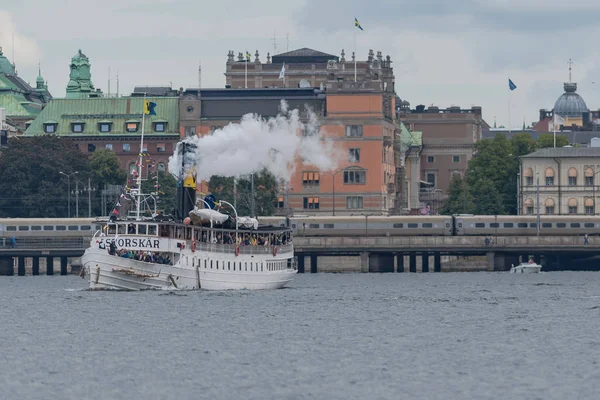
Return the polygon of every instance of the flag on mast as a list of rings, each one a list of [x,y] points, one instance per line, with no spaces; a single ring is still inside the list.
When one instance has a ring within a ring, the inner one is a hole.
[[[553,119],[553,123],[555,127],[560,126],[565,124],[564,118],[557,114],[554,114]]]
[[[148,100],[144,100],[144,114],[147,115],[156,115],[155,110],[155,108],[157,104]]]
[[[356,17],[355,18],[354,24],[355,26],[356,27],[362,31],[364,31],[364,30],[360,24]]]
[[[509,89],[512,91],[514,91],[517,87],[509,77]]]
[[[285,75],[285,63],[283,63],[282,68],[279,75],[279,79],[284,79]]]

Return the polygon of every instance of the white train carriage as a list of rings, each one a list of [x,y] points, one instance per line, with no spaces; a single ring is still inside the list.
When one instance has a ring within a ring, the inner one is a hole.
[[[502,215],[498,216],[482,215],[477,216],[455,216],[455,228],[457,236],[533,236],[537,235],[537,219],[536,215],[518,216]],[[540,235],[547,236],[554,236],[559,235],[570,236],[583,235],[587,233],[589,235],[598,235],[600,232],[600,217],[594,216],[560,215],[562,216],[550,215],[543,215],[539,217],[541,222],[540,231]]]
[[[296,236],[451,236],[453,231],[451,216],[431,216],[427,217],[417,216],[342,216],[338,217],[324,216],[313,216],[309,217],[291,217],[290,221],[292,230]]]
[[[51,237],[55,236],[66,237],[91,237],[96,231],[100,229],[100,225],[95,223],[95,218],[6,218],[0,220],[0,237],[5,238],[16,237],[14,238],[25,237]]]

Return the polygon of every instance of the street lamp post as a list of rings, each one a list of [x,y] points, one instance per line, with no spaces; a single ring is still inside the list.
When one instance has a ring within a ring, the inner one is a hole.
[[[333,173],[332,182],[332,215],[335,216],[335,178],[336,174],[344,170],[338,170]]]
[[[70,178],[76,174],[78,174],[78,171],[76,171],[70,174],[67,174],[61,171],[59,171],[59,174],[66,176],[68,181],[68,218],[72,217],[71,216],[70,207],[71,192],[70,187]]]

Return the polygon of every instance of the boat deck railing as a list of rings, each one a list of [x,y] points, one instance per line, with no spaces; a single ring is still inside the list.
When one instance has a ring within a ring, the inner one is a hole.
[[[196,245],[196,251],[202,251],[234,254],[236,251],[236,247],[239,247],[239,254],[250,255],[260,255],[289,254],[287,253],[293,254],[293,244],[263,246],[257,245],[241,245],[237,246],[233,244],[222,244],[198,242]]]

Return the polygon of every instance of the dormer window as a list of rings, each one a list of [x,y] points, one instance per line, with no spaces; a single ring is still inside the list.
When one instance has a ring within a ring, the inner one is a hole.
[[[82,133],[84,130],[84,125],[86,125],[82,122],[74,122],[72,123],[71,124],[71,129],[72,133]]]
[[[153,130],[156,132],[164,132],[166,131],[167,121],[154,121],[153,124]]]
[[[112,129],[112,122],[110,121],[100,121],[98,124],[98,130],[102,133],[110,133]]]
[[[44,123],[43,124],[43,128],[45,133],[50,133],[48,134],[56,133],[58,123],[57,123],[53,121],[48,121]]]
[[[138,131],[139,129],[139,121],[133,121],[129,120],[131,121],[126,121],[125,126],[125,128],[126,132],[130,133],[134,133]]]

